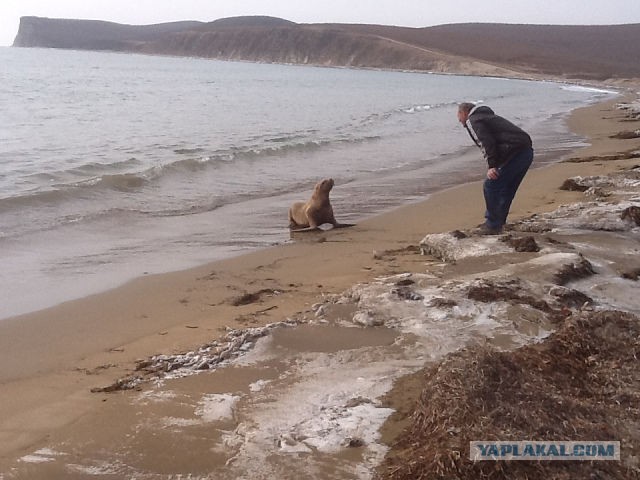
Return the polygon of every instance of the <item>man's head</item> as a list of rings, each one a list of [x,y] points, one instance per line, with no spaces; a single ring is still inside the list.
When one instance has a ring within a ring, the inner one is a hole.
[[[459,103],[457,116],[460,123],[464,125],[468,118],[470,112],[475,106],[475,104],[468,102]]]

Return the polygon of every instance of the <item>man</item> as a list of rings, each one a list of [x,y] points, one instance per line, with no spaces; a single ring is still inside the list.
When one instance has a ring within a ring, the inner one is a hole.
[[[506,221],[509,210],[518,188],[533,161],[533,151],[531,138],[526,132],[507,120],[497,115],[488,107],[465,102],[459,105],[458,112],[458,120],[467,130],[475,144],[481,148],[484,157],[488,165],[487,177],[484,183],[484,195],[486,207],[485,222],[479,229],[481,234],[500,234]]]

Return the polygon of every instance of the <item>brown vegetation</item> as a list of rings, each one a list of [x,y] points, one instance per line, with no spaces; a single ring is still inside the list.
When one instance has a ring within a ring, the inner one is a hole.
[[[437,365],[424,370],[424,388],[413,418],[413,423],[399,439],[378,473],[379,479],[503,479],[507,478],[538,479],[604,478],[611,479],[639,478],[640,438],[639,434],[640,374],[636,367],[640,340],[640,320],[631,314],[614,311],[585,312],[568,319],[545,343],[527,346],[513,352],[500,352],[484,347],[474,347],[450,355]],[[473,462],[469,458],[469,442],[475,440],[515,441],[526,440],[585,440],[620,441],[623,446],[622,462],[595,462],[561,461],[552,462],[498,461]]]

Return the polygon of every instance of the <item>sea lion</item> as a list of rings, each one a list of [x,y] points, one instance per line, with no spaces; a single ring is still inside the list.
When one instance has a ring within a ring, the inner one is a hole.
[[[329,198],[329,194],[334,185],[334,179],[328,178],[317,183],[310,199],[306,202],[296,202],[290,207],[288,215],[289,221],[289,229],[297,231],[308,231],[317,230],[321,224],[330,224],[335,228],[342,228],[354,225],[338,223],[335,219],[332,207]]]

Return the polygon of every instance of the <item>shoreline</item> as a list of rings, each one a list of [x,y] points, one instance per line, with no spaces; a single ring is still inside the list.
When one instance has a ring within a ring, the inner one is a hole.
[[[425,200],[407,205],[365,220],[352,229],[311,234],[292,243],[245,254],[191,269],[139,278],[113,290],[66,303],[41,311],[0,321],[0,346],[6,358],[1,375],[0,408],[5,414],[0,425],[0,469],[38,446],[48,434],[101,407],[103,396],[90,393],[91,388],[108,384],[130,372],[137,360],[156,354],[187,351],[219,336],[226,327],[244,328],[283,320],[310,307],[326,295],[339,294],[355,284],[370,281],[383,274],[424,271],[423,257],[399,255],[391,263],[379,260],[418,243],[426,234],[472,227],[482,218],[480,182],[472,182],[435,193]],[[514,203],[510,219],[552,210],[562,203],[569,203],[581,197],[582,193],[557,191],[561,181],[573,175],[589,175],[610,171],[626,161],[581,163],[555,163],[530,171]],[[574,111],[568,121],[570,129],[589,138],[592,145],[575,153],[580,157],[612,154],[640,147],[638,141],[609,139],[600,122],[603,111],[615,119],[616,110],[611,108],[624,100],[624,96]],[[233,299],[246,294],[258,295],[256,302],[234,306]],[[261,296],[261,292],[281,293]]]
[[[29,265],[31,274],[20,278],[19,287],[15,287],[9,279],[6,283],[11,298],[0,315],[0,322],[44,311],[55,307],[122,287],[141,278],[196,269],[212,263],[233,258],[264,249],[287,244],[286,234],[288,229],[273,224],[277,222],[276,214],[270,214],[269,230],[259,223],[255,233],[222,245],[206,255],[197,254],[194,246],[179,254],[176,258],[168,262],[157,254],[137,261],[133,257],[131,265],[115,259],[116,265],[120,264],[120,268],[106,271],[91,270],[86,285],[80,277],[69,281],[63,274],[55,273],[48,278],[36,278],[35,286],[48,293],[35,297],[27,293],[30,289],[26,287],[34,274],[33,266]],[[423,201],[435,193],[476,181],[482,177],[481,169],[473,170],[464,165],[464,178],[453,176],[453,181],[438,171],[431,176],[423,176],[427,167],[416,167],[409,169],[400,168],[382,177],[377,177],[372,174],[370,179],[347,179],[347,184],[342,184],[333,192],[334,206],[346,222],[362,222],[390,212],[403,206]],[[405,186],[406,192],[390,199],[383,195],[381,200],[359,205],[342,205],[340,195],[353,187],[360,190],[367,181],[375,186],[380,178],[404,182],[409,175],[426,179],[420,184]],[[543,148],[536,152],[536,160],[532,168],[537,169],[556,162],[578,146],[583,139],[567,130],[560,133],[552,127],[546,127],[553,135],[546,132],[541,133]],[[475,145],[468,148],[433,156],[428,159],[438,158],[444,166],[454,159],[474,159],[477,152]],[[566,119],[570,113],[555,113],[550,119],[550,125],[566,125]],[[598,91],[610,96],[614,91],[585,85],[586,90]],[[5,278],[10,279],[20,268],[11,267]],[[560,80],[551,80],[571,88],[571,84]],[[272,211],[279,211],[287,206],[283,203]],[[209,245],[202,243],[197,247],[201,250]],[[250,209],[256,206],[247,204],[241,207]],[[109,265],[109,258],[101,261]],[[249,198],[252,203],[260,199]],[[53,293],[46,291],[48,285]],[[238,216],[241,208],[236,208]],[[213,237],[214,243],[220,240]],[[592,98],[591,102],[600,101]]]
[[[458,77],[458,81],[397,74],[392,79],[404,83],[407,79],[418,88],[417,95],[400,95],[408,102],[383,102],[393,108],[389,120],[384,114],[369,135],[359,126],[327,135],[306,134],[298,141],[295,136],[256,141],[256,154],[265,172],[248,167],[255,161],[249,142],[238,141],[239,152],[230,151],[230,164],[224,160],[226,151],[204,141],[206,153],[176,148],[175,152],[161,142],[140,160],[131,157],[112,171],[91,173],[91,165],[78,164],[83,181],[66,183],[62,157],[50,162],[48,168],[56,170],[54,185],[21,197],[21,187],[9,190],[3,241],[6,267],[0,280],[8,298],[0,310],[2,319],[39,310],[116,287],[138,276],[188,269],[247,251],[287,242],[286,208],[313,186],[320,175],[332,176],[340,187],[332,192],[338,213],[346,214],[350,223],[426,196],[427,191],[462,181],[461,174],[482,175],[471,162],[476,152],[460,134],[451,112],[456,107],[448,101],[420,101],[420,87],[434,82],[449,87],[460,82],[474,92],[470,96],[481,99],[484,88],[499,92],[506,88],[525,104],[536,105],[547,97],[546,93],[527,103],[524,99],[542,90],[550,95],[544,106],[523,111],[529,129],[538,139],[537,145],[575,146],[560,124],[570,109],[609,95],[551,83],[471,80]],[[69,53],[59,60],[73,66],[84,58]],[[406,121],[417,126],[398,137],[393,133]],[[113,145],[114,156],[129,141],[134,147],[139,141],[132,139]],[[31,222],[21,221],[20,208],[29,208]],[[459,175],[435,174],[453,169],[455,163],[461,164]],[[155,158],[165,166],[149,170],[148,159]],[[506,115],[514,114],[507,100],[500,108]],[[424,138],[418,125],[429,125],[429,139]],[[187,61],[183,68],[209,70],[213,67],[194,66]],[[97,155],[110,155],[107,147],[91,150]],[[43,54],[34,55],[25,61],[25,69]],[[223,177],[217,174],[218,162],[225,165]],[[13,179],[11,160],[5,168]],[[343,158],[349,158],[349,168],[343,168]],[[76,143],[70,142],[69,152],[76,151]],[[243,179],[237,186],[234,179],[237,174]],[[87,56],[86,61],[102,62]],[[269,153],[273,142],[276,154]],[[276,69],[274,75],[287,72]]]

